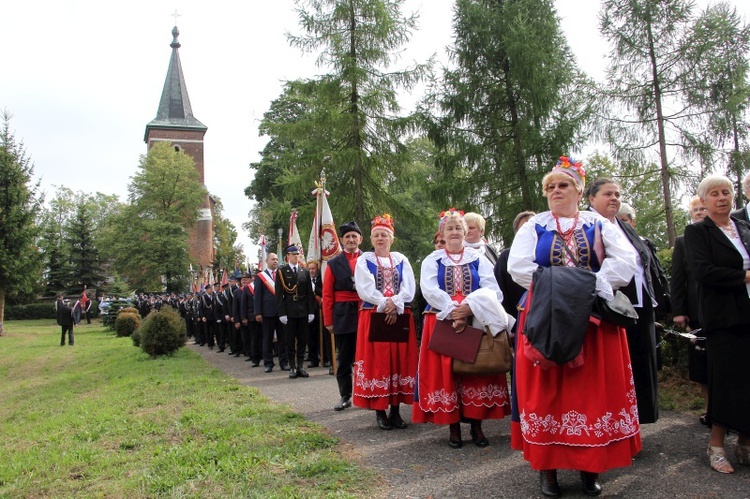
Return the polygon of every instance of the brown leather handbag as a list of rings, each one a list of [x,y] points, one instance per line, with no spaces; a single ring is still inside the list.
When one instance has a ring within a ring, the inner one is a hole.
[[[454,358],[452,364],[452,369],[454,374],[467,375],[481,375],[502,374],[506,373],[512,369],[513,361],[513,348],[507,331],[503,331],[494,337],[487,330],[482,337],[476,359],[473,363],[467,362]]]

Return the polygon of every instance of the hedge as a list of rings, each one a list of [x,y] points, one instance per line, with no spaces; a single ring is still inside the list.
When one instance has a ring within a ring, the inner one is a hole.
[[[22,320],[45,319],[56,319],[56,313],[53,300],[48,302],[21,305],[5,306],[4,320]],[[89,313],[91,318],[99,317],[98,301],[93,301]]]

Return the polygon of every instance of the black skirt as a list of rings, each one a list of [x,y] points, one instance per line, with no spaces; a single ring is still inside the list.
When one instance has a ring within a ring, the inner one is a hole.
[[[750,383],[748,379],[750,360],[750,324],[746,324],[727,329],[710,331],[707,335],[708,373],[709,396],[708,413],[714,423],[745,435],[750,435]]]

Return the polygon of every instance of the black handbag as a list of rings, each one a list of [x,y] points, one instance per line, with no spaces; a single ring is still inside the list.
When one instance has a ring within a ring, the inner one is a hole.
[[[615,291],[613,300],[606,300],[598,295],[595,305],[596,311],[600,318],[616,325],[627,328],[636,324],[638,318],[638,314],[627,296],[619,290]]]

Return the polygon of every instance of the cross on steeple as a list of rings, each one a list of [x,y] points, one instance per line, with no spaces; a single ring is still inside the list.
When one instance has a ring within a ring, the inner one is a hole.
[[[175,12],[170,16],[174,17],[175,21],[175,27],[177,24],[177,20],[180,15],[176,9]]]

